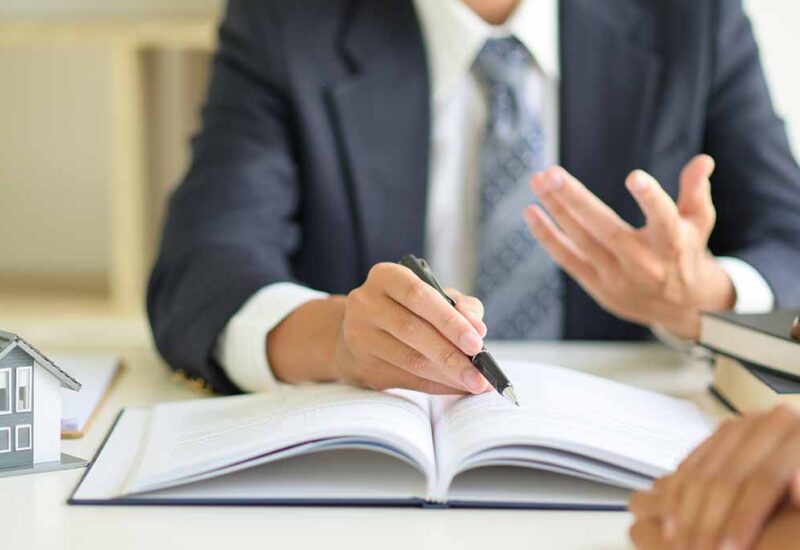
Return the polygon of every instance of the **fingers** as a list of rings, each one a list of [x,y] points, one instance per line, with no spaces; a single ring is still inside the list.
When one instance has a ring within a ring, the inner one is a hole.
[[[346,298],[337,362],[347,366],[340,368],[342,379],[371,388],[385,387],[388,381],[411,388],[429,387],[431,392],[440,393],[468,392],[477,394],[487,390],[489,383],[472,364],[468,356],[479,353],[483,345],[481,331],[485,334],[485,327],[482,322],[482,306],[478,300],[457,294],[458,308],[454,308],[435,290],[421,280],[408,269],[398,264],[383,263],[373,267],[364,285],[350,292]],[[379,365],[391,365],[411,375],[400,378],[396,372],[388,378]],[[436,385],[424,386],[418,379],[426,380]]]
[[[533,189],[539,199],[544,203],[550,194],[556,194],[570,212],[574,219],[579,220],[587,227],[592,228],[594,237],[601,242],[613,242],[619,246],[624,246],[627,241],[631,240],[634,233],[633,228],[619,217],[615,212],[592,193],[564,169],[560,167],[555,167],[548,170],[532,183]]]
[[[669,195],[653,177],[641,170],[636,170],[630,174],[626,180],[626,187],[632,195],[645,215],[647,222],[648,236],[653,246],[658,250],[672,255],[680,241],[680,220],[677,206]]]
[[[695,477],[695,473],[707,458],[715,453],[715,449],[720,445],[720,441],[729,436],[730,432],[736,429],[737,425],[733,420],[727,420],[714,433],[687,456],[673,476],[673,481],[667,489],[667,514],[664,520],[664,534],[670,540],[674,539],[681,507],[681,503],[686,487]]]
[[[587,257],[599,270],[610,271],[616,269],[617,261],[614,255],[604,243],[596,238],[582,220],[576,218],[571,208],[558,193],[546,193],[548,173],[540,173],[533,176],[531,180],[531,187],[540,199],[542,204],[552,218],[566,235]]]
[[[668,539],[685,543],[692,535],[696,518],[702,513],[704,502],[709,486],[718,480],[720,468],[745,440],[753,424],[755,417],[744,417],[744,418],[726,423],[713,438],[706,442],[698,454],[690,461],[680,467],[676,473],[676,481],[669,497],[669,511],[665,525],[665,533]]]
[[[485,338],[488,331],[483,319],[484,313],[484,307],[481,301],[474,297],[465,295],[458,291],[452,288],[446,288],[445,291],[456,303],[456,308],[466,317],[482,338]]]
[[[662,496],[651,490],[649,491],[638,491],[632,495],[628,505],[628,510],[639,520],[662,517],[662,508],[661,504]]]
[[[674,475],[674,481],[667,485],[667,513],[664,523],[664,535],[668,541],[678,547],[717,548],[749,548],[761,531],[776,507],[790,491],[800,465],[800,416],[788,407],[778,407],[767,413],[751,414],[733,421],[728,421],[686,459]],[[638,499],[636,506],[644,506]]]
[[[474,393],[482,393],[486,388],[487,382],[474,367],[467,356],[427,322],[387,297],[385,302],[379,306],[384,313],[376,322],[378,327],[384,331],[374,335],[368,345],[375,355],[419,377],[445,384],[463,391]]]
[[[795,413],[786,407],[778,407],[754,423],[743,439],[725,461],[719,460],[716,469],[707,471],[705,485],[699,493],[700,502],[699,513],[683,537],[679,535],[678,540],[698,540],[702,548],[715,547],[720,543],[721,530],[745,487],[748,481],[759,468],[763,467],[764,462],[783,442],[788,433],[797,425]]]
[[[652,517],[657,517],[663,519],[666,512],[666,502],[667,490],[674,481],[674,475],[665,475],[655,481],[649,490],[635,492],[630,499],[628,507],[630,512],[634,514],[638,519],[646,519]]]
[[[452,306],[434,289],[424,282],[406,267],[395,264],[379,264],[371,270],[370,276],[379,280],[379,285],[387,295],[399,304],[427,322],[465,354],[471,356],[479,353],[483,346],[482,337],[465,316]]]
[[[368,345],[373,359],[377,359],[407,372],[415,377],[432,381],[450,388],[450,393],[462,393],[467,390],[462,378],[462,371],[470,367],[462,361],[460,357],[455,356],[451,364],[436,364],[423,353],[401,341],[392,334],[384,330],[380,330],[365,338],[369,339]],[[380,376],[371,378],[380,379]]]
[[[699,155],[690,161],[683,170],[680,177],[680,189],[678,203],[678,209],[681,216],[692,221],[704,236],[711,233],[716,219],[716,215],[711,196],[710,178],[715,168],[714,159],[707,155]]]
[[[643,550],[661,550],[669,547],[663,536],[661,524],[659,520],[652,518],[636,521],[629,530],[630,537],[636,547]]]
[[[746,549],[752,546],[763,529],[766,522],[786,495],[791,481],[800,464],[800,426],[796,426],[778,449],[773,451],[749,478],[726,521],[722,539],[729,549]]]
[[[412,390],[432,394],[443,395],[464,393],[447,385],[436,382],[429,379],[419,377],[405,370],[383,360],[375,358],[370,364],[370,368],[379,374],[375,376],[370,376],[364,385],[372,389],[382,391],[382,390],[398,388]]]
[[[580,283],[584,285],[590,285],[592,281],[596,279],[597,272],[583,252],[576,247],[574,243],[561,232],[539,206],[534,205],[528,207],[525,211],[525,219],[531,232],[556,263]]]

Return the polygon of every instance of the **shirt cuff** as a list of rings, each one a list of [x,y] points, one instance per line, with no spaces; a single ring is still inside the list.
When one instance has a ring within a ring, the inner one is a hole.
[[[242,390],[248,392],[267,391],[276,386],[277,382],[271,370],[267,355],[267,334],[293,311],[306,303],[316,299],[326,298],[328,294],[310,289],[294,283],[282,282],[265,286],[248,299],[245,303],[229,321],[217,339],[217,344],[214,354],[229,379]]]
[[[771,288],[764,277],[752,266],[739,258],[729,257],[719,257],[717,260],[730,278],[736,293],[736,302],[733,309],[737,313],[762,313],[770,311],[774,305],[775,298]],[[662,327],[655,325],[650,328],[657,339],[669,346],[678,350],[688,352],[694,350],[694,342],[677,337]]]
[[[736,302],[734,308],[735,313],[764,313],[773,309],[775,300],[773,292],[766,280],[754,267],[739,258],[729,257],[721,257],[717,260],[730,277],[736,293]]]

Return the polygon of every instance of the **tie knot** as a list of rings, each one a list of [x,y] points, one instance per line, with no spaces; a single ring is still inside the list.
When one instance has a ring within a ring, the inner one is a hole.
[[[506,85],[511,86],[518,83],[519,78],[531,60],[531,55],[524,45],[514,36],[504,38],[488,39],[477,56],[474,65],[475,74],[486,86],[493,87],[500,85]]]

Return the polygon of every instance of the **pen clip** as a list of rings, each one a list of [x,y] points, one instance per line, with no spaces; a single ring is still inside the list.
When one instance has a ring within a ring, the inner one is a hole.
[[[438,280],[430,268],[429,264],[423,258],[418,258],[412,254],[410,254],[403,257],[399,263],[413,271],[418,277],[431,286],[444,297],[449,304],[455,308],[456,302],[446,293]]]

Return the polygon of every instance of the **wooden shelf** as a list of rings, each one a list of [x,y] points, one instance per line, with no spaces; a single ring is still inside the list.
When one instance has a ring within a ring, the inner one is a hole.
[[[145,65],[146,55],[163,50],[193,51],[207,54],[215,48],[217,16],[210,14],[205,16],[185,17],[77,19],[59,18],[0,18],[0,48],[89,43],[105,49],[110,53],[111,67],[109,90],[112,108],[108,118],[111,142],[109,188],[110,236],[109,263],[106,277],[88,293],[79,289],[42,285],[32,291],[24,285],[3,285],[0,297],[4,312],[44,312],[63,311],[75,313],[88,312],[104,315],[110,314],[143,318],[144,292],[149,265],[152,236],[148,224],[153,222],[148,201],[154,194],[149,176],[152,160],[146,141],[150,134],[147,115],[149,82]]]
[[[217,17],[211,15],[191,18],[174,18],[166,17],[154,19],[121,18],[117,19],[57,18],[0,18],[0,46],[19,45],[32,45],[46,43],[69,43],[92,42],[121,44],[137,49],[153,49],[176,48],[212,51],[216,43],[215,33]]]

